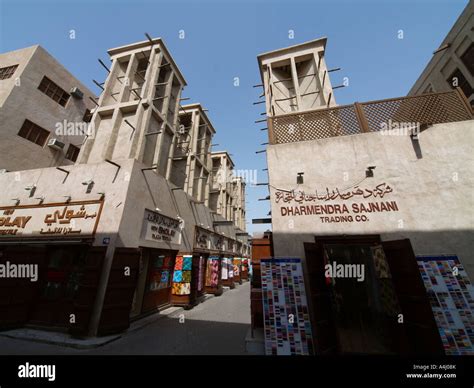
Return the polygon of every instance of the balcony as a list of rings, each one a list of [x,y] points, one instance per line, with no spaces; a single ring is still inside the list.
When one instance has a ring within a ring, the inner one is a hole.
[[[422,128],[434,124],[469,120],[473,119],[473,113],[468,101],[459,87],[449,92],[435,93],[373,101],[304,112],[286,114],[268,118],[269,144],[280,144],[321,139],[339,136],[351,135],[363,133],[376,132],[383,130],[391,123],[412,123]]]

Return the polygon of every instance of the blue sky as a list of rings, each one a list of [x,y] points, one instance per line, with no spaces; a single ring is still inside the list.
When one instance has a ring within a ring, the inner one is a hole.
[[[267,1],[263,0],[249,1],[110,1],[102,0],[92,1],[0,0],[0,51],[4,52],[33,45],[39,43],[73,74],[99,95],[99,89],[92,83],[92,79],[103,81],[106,75],[96,58],[107,59],[106,49],[146,39],[144,33],[163,38],[188,83],[182,96],[191,98],[190,102],[200,102],[206,107],[217,132],[214,142],[220,145],[216,149],[227,149],[232,155],[237,169],[257,169],[259,182],[267,182],[265,154],[254,154],[267,139],[266,133],[258,130],[265,125],[253,123],[263,111],[262,105],[253,106],[252,102],[257,101],[260,90],[251,86],[260,83],[256,56],[261,53],[325,36],[327,37],[326,60],[329,68],[342,67],[341,71],[331,74],[332,86],[341,84],[344,76],[349,78],[349,86],[335,91],[337,103],[342,104],[401,96],[405,95],[413,84],[466,5],[468,0],[399,0]],[[265,230],[269,226],[251,225],[251,219],[265,217],[269,210],[269,202],[256,200],[267,195],[267,188],[261,187],[247,189],[247,217],[249,231]],[[69,32],[73,29],[76,35],[74,40],[69,39]],[[239,87],[234,86],[234,77],[239,77]],[[294,30],[294,39],[289,39],[289,30]],[[398,38],[398,31],[403,29],[403,39]],[[185,32],[184,39],[180,39],[180,30]]]

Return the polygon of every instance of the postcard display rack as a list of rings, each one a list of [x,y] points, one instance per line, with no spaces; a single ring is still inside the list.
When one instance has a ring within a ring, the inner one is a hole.
[[[217,296],[223,294],[223,289],[221,276],[222,262],[222,258],[219,256],[210,256],[207,261],[205,277],[205,292],[209,294],[213,294]]]

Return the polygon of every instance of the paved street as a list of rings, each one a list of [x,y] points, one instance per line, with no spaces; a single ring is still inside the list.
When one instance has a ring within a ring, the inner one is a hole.
[[[221,296],[212,298],[187,311],[180,311],[169,317],[159,319],[133,332],[125,334],[122,338],[98,348],[82,350],[47,344],[8,338],[0,336],[0,354],[4,355],[21,354],[69,354],[77,355],[88,354],[121,354],[138,355],[142,354],[183,355],[236,355],[245,354],[245,336],[250,325],[250,283],[246,282],[232,290],[228,290]],[[179,323],[184,319],[179,319],[183,313],[185,322]]]

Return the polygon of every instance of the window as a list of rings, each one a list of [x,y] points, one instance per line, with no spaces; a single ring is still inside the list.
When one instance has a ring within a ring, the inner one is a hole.
[[[85,112],[82,120],[87,123],[91,121],[92,115],[90,110],[88,109],[87,108]]]
[[[461,57],[461,59],[463,63],[472,75],[474,76],[474,43],[471,43],[471,44]]]
[[[461,88],[467,98],[469,98],[473,93],[474,92],[471,86],[463,74],[459,69],[456,69],[452,74],[447,80],[447,81],[452,88],[459,87]]]
[[[19,136],[24,138],[32,142],[41,146],[44,146],[48,137],[50,132],[44,129],[32,122],[26,119],[23,124],[18,134]]]
[[[70,160],[73,162],[75,162],[76,161],[80,151],[80,148],[75,146],[72,144],[70,144],[67,151],[66,155],[66,159]]]
[[[45,76],[41,82],[38,88],[41,91],[55,101],[64,107],[69,99],[70,95],[51,80]]]
[[[19,65],[14,65],[12,66],[11,66],[0,68],[0,80],[11,78],[18,66]]]

